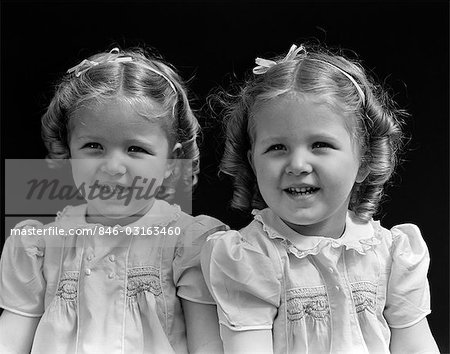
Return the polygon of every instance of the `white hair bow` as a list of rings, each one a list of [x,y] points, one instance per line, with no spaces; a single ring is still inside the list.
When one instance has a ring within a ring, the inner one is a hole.
[[[306,51],[303,45],[301,45],[298,47],[294,44],[293,44],[290,49],[288,53],[284,58],[277,62],[257,57],[255,60],[255,64],[259,65],[254,68],[253,69],[253,73],[257,75],[265,74],[272,66],[292,60],[294,60],[300,52],[301,53],[306,54]]]
[[[92,60],[85,59],[77,65],[67,70],[67,73],[71,73],[74,72],[76,77],[78,77],[91,68],[100,64],[104,63],[121,62],[125,62],[132,61],[132,58],[128,56],[120,56],[120,50],[117,48],[113,48],[110,52],[99,58],[95,61],[90,61]]]

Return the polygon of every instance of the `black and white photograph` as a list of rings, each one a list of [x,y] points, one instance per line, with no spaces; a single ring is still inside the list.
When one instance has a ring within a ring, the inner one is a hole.
[[[221,1],[217,0],[59,1],[2,0],[1,5],[1,190],[3,231],[0,235],[0,353],[449,353],[449,234],[449,1]]]

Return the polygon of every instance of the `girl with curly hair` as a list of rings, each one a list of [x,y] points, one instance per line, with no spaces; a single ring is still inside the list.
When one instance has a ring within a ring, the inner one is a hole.
[[[425,317],[430,313],[430,296],[427,278],[429,253],[417,225],[405,224],[386,229],[373,219],[385,185],[392,175],[402,143],[401,117],[403,112],[397,109],[384,91],[374,83],[358,63],[320,48],[307,49],[293,45],[287,55],[270,60],[257,58],[253,74],[228,106],[226,117],[226,144],[220,170],[231,176],[234,186],[232,206],[242,210],[253,210],[254,220],[240,231],[223,231],[210,236],[202,251],[202,267],[209,289],[216,301],[225,352],[232,353],[351,353],[425,352],[438,350]]]
[[[54,166],[70,159],[74,181],[85,199],[85,204],[66,207],[51,224],[45,225],[29,219],[15,226],[20,232],[12,234],[6,241],[0,265],[0,305],[4,310],[0,319],[0,352],[7,352],[57,353],[189,353],[222,351],[216,310],[200,270],[200,252],[202,243],[208,235],[224,227],[218,220],[204,215],[194,217],[183,212],[178,205],[169,203],[178,180],[190,189],[196,183],[199,170],[199,150],[196,142],[199,126],[190,106],[186,89],[181,78],[171,66],[158,57],[139,49],[123,51],[116,48],[110,51],[96,54],[70,69],[57,86],[54,96],[42,118],[42,134]],[[45,229],[59,229],[59,236],[48,235]],[[41,231],[29,236],[34,229]]]

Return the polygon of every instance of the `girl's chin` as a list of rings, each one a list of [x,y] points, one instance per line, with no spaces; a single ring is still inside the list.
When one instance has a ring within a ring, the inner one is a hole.
[[[91,223],[100,223],[106,225],[124,225],[128,224],[137,220],[146,214],[151,207],[151,205],[146,205],[145,207],[139,208],[116,207],[110,208],[90,208],[88,207],[87,211],[86,220]]]
[[[309,225],[314,224],[320,220],[321,215],[318,213],[311,210],[302,210],[304,211],[294,213],[290,212],[282,213],[284,215],[279,215],[281,218],[291,224],[296,225]]]
[[[283,215],[278,215],[283,221],[287,225],[292,229],[297,232],[305,235],[309,234],[308,230],[313,230],[322,221],[321,216],[317,213],[303,212],[305,213],[283,213]]]

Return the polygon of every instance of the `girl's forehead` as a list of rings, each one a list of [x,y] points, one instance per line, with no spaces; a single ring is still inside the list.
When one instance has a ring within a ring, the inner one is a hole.
[[[314,105],[319,108],[327,108],[333,111],[337,114],[343,114],[343,110],[340,104],[330,97],[331,96],[321,94],[321,95],[293,91],[289,91],[289,92],[282,94],[266,99],[257,99],[252,107],[252,111],[256,113],[262,110],[269,110],[278,109],[287,103],[296,102],[300,104],[309,105]]]
[[[137,114],[147,118],[158,117],[162,115],[164,111],[163,106],[154,100],[147,97],[129,97],[120,96],[109,99],[95,100],[91,100],[84,102],[76,108],[75,114],[80,111],[83,112],[89,111],[95,114],[110,114],[119,111],[130,115]]]
[[[250,125],[257,128],[261,123],[265,125],[269,124],[280,128],[288,123],[291,125],[295,123],[299,123],[298,129],[302,127],[301,123],[327,124],[331,122],[345,126],[349,133],[353,134],[357,121],[355,115],[347,112],[337,103],[329,97],[321,95],[315,95],[292,92],[275,97],[269,100],[262,101],[255,104],[251,113]]]
[[[71,138],[83,136],[102,136],[110,139],[127,138],[131,138],[135,136],[153,136],[155,133],[167,138],[167,128],[164,122],[164,117],[157,117],[162,114],[158,106],[147,103],[125,102],[121,100],[112,100],[107,102],[81,106],[77,109],[69,120],[68,129],[68,133]]]
[[[164,117],[164,110],[160,104],[152,100],[148,99],[142,100],[120,98],[103,101],[96,101],[92,100],[81,104],[77,107],[71,115],[68,125],[72,127],[78,124],[86,125],[94,121],[104,121],[113,124],[154,123],[160,123],[162,115]]]

